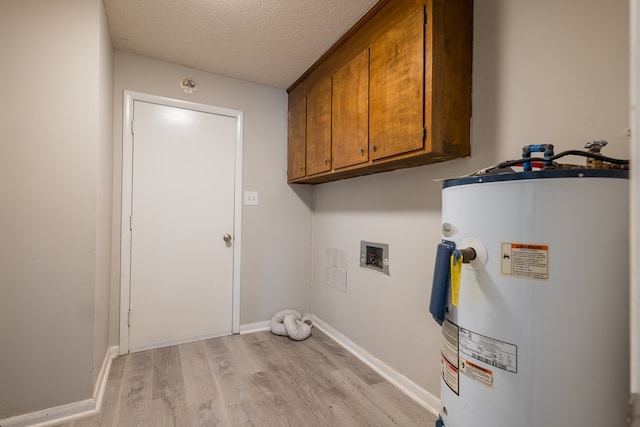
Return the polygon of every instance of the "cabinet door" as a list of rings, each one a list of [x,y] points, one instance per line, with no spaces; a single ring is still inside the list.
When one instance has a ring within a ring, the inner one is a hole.
[[[369,157],[374,160],[392,156],[423,148],[424,140],[424,38],[425,16],[424,7],[421,7],[383,35],[371,45],[370,86],[370,116]]]
[[[306,161],[306,98],[303,98],[290,108],[288,115],[288,166],[287,175],[289,180],[305,177],[306,171],[305,165]]]
[[[333,77],[332,96],[332,145],[333,165],[334,169],[350,166],[368,161],[369,79],[369,50],[367,49],[357,56],[335,73]]]
[[[307,130],[306,153],[306,169],[307,175],[312,175],[331,170],[331,78],[324,81],[314,88],[307,96]]]

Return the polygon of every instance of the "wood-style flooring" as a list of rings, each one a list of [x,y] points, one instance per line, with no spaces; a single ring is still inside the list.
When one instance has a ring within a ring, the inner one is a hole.
[[[434,426],[435,420],[432,414],[406,396],[318,329],[314,327],[311,338],[298,342],[266,332],[228,336],[121,356],[113,361],[107,384],[102,408],[99,414],[60,424],[56,427],[203,426],[332,427],[351,426]]]

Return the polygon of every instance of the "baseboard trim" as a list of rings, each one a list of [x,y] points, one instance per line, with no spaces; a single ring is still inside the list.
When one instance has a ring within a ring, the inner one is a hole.
[[[439,416],[439,409],[441,405],[440,399],[415,383],[352,341],[344,335],[313,314],[312,319],[316,327],[333,339],[348,351],[383,377],[406,395],[437,417]]]
[[[0,427],[44,427],[69,421],[98,413],[101,408],[107,381],[112,361],[119,354],[119,350],[117,346],[113,346],[108,348],[98,375],[92,398],[59,406],[26,414],[11,417],[0,420]]]
[[[263,321],[242,325],[240,327],[240,334],[246,334],[265,331],[270,329],[270,321]]]
[[[95,411],[98,412],[101,410],[105,391],[109,374],[111,368],[112,362],[119,354],[119,346],[113,346],[108,348],[99,373],[97,379],[96,384],[94,390],[93,398],[96,403]]]

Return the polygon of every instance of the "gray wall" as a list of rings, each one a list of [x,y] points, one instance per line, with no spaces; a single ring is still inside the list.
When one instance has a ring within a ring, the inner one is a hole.
[[[111,205],[110,184],[112,180],[109,130],[112,108],[108,89],[111,85],[111,52],[101,0],[71,0],[53,2],[45,0],[5,0],[0,3],[0,79],[4,84],[0,109],[0,131],[2,143],[0,158],[0,313],[0,418],[34,411],[91,398],[95,373],[105,356],[107,345],[107,302],[103,297],[108,292],[110,257],[109,241]]]
[[[109,306],[111,282],[110,274],[111,270],[112,213],[113,151],[113,79],[114,53],[103,4],[100,0],[101,13],[100,20],[100,32],[98,90],[98,149],[96,162],[97,196],[96,241],[96,267],[95,280],[96,286],[95,297],[94,354],[93,364],[94,376],[94,383],[104,360],[109,343]]]
[[[122,134],[122,107],[123,91],[128,90],[243,111],[244,131],[243,154],[243,189],[259,192],[259,206],[245,206],[242,213],[241,325],[269,320],[274,313],[284,308],[294,308],[304,311],[310,311],[311,287],[311,211],[312,187],[293,187],[286,184],[287,96],[285,90],[268,87],[213,74],[132,54],[117,51],[115,55],[114,172],[113,256],[110,341],[117,344],[119,331],[120,221]],[[186,95],[179,88],[178,83],[185,76],[196,80],[198,88],[194,95]]]
[[[313,262],[314,280],[313,309],[315,314],[359,345],[433,394],[439,396],[439,328],[427,312],[436,246],[440,238],[441,185],[433,179],[459,176],[504,160],[519,157],[522,145],[538,143],[554,143],[558,151],[579,148],[588,140],[607,139],[611,143],[605,151],[608,155],[629,158],[629,140],[619,133],[629,127],[629,30],[627,1],[602,2],[594,0],[536,1],[483,0],[475,2],[474,35],[472,157],[441,164],[317,185],[315,189],[315,202]],[[390,277],[358,268],[359,240],[390,243]],[[346,250],[348,257],[348,292],[343,293],[323,284],[325,247]],[[574,158],[568,161],[584,162]]]

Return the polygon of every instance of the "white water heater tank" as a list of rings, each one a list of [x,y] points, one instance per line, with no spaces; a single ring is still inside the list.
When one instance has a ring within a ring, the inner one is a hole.
[[[557,169],[470,177],[445,181],[443,192],[443,239],[459,249],[473,247],[478,256],[459,270],[459,276],[452,273],[442,325],[442,371],[440,419],[437,425],[448,427],[593,427],[626,425],[629,390],[629,330],[628,171],[587,169],[569,170]],[[457,306],[452,302],[452,288],[457,295]]]

